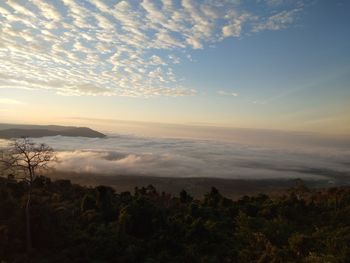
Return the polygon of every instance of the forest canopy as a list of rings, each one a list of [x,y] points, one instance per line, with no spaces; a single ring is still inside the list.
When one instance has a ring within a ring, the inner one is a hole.
[[[26,202],[28,184],[9,178],[0,178],[0,261],[11,262],[245,262],[347,262],[350,257],[350,187],[343,187],[320,190],[310,190],[303,186],[302,181],[281,196],[272,198],[267,195],[245,196],[235,202],[221,195],[218,189],[213,188],[201,199],[197,200],[184,190],[175,197],[163,192],[159,193],[152,185],[135,189],[134,193],[126,192],[116,193],[114,189],[107,186],[91,188],[72,184],[69,180],[61,180],[51,181],[48,177],[38,176],[33,183],[31,217],[33,236],[33,250],[28,254],[26,248],[24,207]]]

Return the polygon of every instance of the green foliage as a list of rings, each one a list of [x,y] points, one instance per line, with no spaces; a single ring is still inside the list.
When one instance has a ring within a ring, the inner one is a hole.
[[[222,196],[217,188],[213,188],[200,200],[195,200],[183,189],[176,198],[164,193],[159,194],[152,185],[135,189],[134,195],[129,192],[117,193],[112,188],[104,186],[89,188],[71,184],[68,180],[53,181],[44,177],[37,177],[33,185],[31,218],[33,231],[33,243],[34,249],[29,256],[25,248],[25,223],[24,208],[28,186],[11,178],[0,179],[0,262],[94,262],[260,262],[294,262],[311,263],[322,262],[341,263],[349,262],[350,254],[350,188],[345,187],[314,191],[307,189],[300,181],[283,196],[273,198],[262,194],[251,197],[246,196],[237,201],[233,201]]]

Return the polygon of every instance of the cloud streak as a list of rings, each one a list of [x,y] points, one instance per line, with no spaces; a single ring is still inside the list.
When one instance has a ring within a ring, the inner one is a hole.
[[[216,93],[222,96],[230,96],[237,97],[239,94],[238,93],[233,91],[228,91],[220,90]]]
[[[0,3],[0,72],[0,88],[12,88],[34,90],[50,90],[62,95],[75,96],[129,96],[134,97],[179,96],[196,95],[196,88],[184,86],[181,76],[174,75],[173,66],[189,58],[191,50],[207,48],[211,44],[219,42],[229,37],[239,37],[255,32],[267,30],[280,30],[292,25],[302,10],[301,4],[277,5],[265,14],[259,14],[239,1],[221,1],[207,0],[203,1],[185,0],[180,1],[170,0],[155,1],[145,0],[117,1],[87,0],[73,1],[67,0],[49,1],[29,0],[31,1],[8,0]],[[261,5],[272,6],[268,2]]]

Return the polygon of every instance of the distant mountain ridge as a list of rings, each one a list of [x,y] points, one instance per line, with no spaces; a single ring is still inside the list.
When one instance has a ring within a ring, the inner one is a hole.
[[[60,136],[78,137],[101,138],[107,137],[106,135],[97,131],[91,129],[87,127],[62,126],[56,125],[29,125],[7,124],[0,124],[0,138],[5,139],[17,138],[28,137],[36,138],[48,136],[55,136],[62,135]]]

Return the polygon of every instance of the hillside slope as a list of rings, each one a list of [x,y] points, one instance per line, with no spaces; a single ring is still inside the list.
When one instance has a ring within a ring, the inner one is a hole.
[[[50,126],[30,125],[20,125],[0,124],[0,138],[5,139],[17,138],[26,137],[30,137],[35,138],[47,136],[55,136],[59,135],[63,136],[78,137],[102,138],[107,136],[99,132],[86,127],[55,126],[54,125]]]

